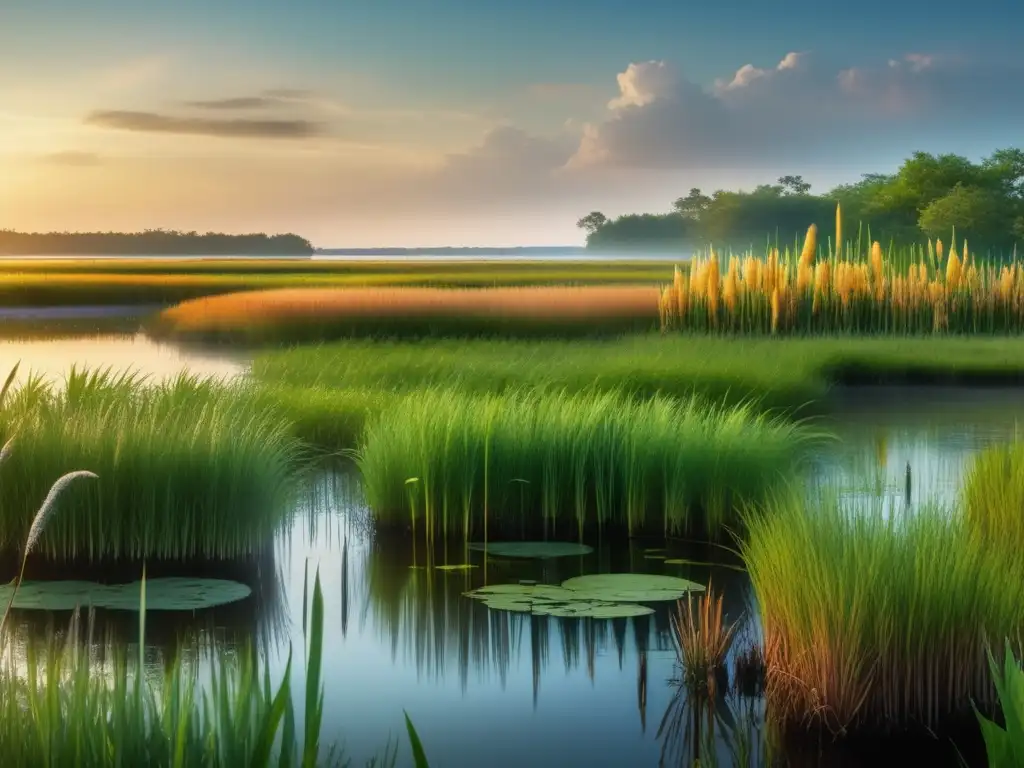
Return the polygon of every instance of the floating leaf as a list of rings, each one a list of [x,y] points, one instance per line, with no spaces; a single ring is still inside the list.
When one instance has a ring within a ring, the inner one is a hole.
[[[113,585],[106,585],[93,582],[69,581],[39,581],[22,583],[13,604],[18,609],[61,611],[90,606],[101,609],[139,611],[141,582]],[[146,611],[195,611],[236,602],[249,596],[252,590],[246,585],[226,580],[176,577],[150,579],[146,581]],[[0,602],[9,601],[13,585],[0,586]]]
[[[701,567],[725,568],[745,572],[744,568],[738,565],[706,562],[687,559],[675,558],[671,559],[667,559],[663,562],[667,565],[691,565]]]
[[[644,549],[644,553],[650,554],[659,553],[663,553],[667,551],[666,548],[648,548]]]
[[[523,586],[532,586],[538,583],[534,580],[524,579],[520,579],[519,584]]]
[[[705,587],[694,582],[674,577],[659,575],[617,573],[619,574],[596,574],[571,578],[562,583],[562,587],[574,591],[583,599],[587,597],[608,602],[651,602],[677,600],[689,592],[704,591]]]
[[[648,554],[643,557],[648,560],[662,561],[666,560],[666,556],[657,554]]]
[[[561,557],[586,555],[593,552],[593,548],[583,544],[563,542],[545,542],[504,542],[470,543],[469,548],[478,551],[484,551],[490,556],[530,559],[549,559]]]
[[[465,571],[479,567],[472,564],[453,564],[451,565],[446,565],[436,566],[436,570],[445,571]]]

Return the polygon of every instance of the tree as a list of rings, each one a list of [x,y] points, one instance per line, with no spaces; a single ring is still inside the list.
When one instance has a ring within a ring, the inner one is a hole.
[[[966,237],[976,245],[1005,246],[1009,244],[1013,225],[1012,210],[1007,201],[992,190],[976,187],[969,187],[958,183],[945,195],[929,203],[921,213],[918,224],[921,230],[930,237],[947,238],[955,227],[958,238]]]
[[[586,231],[590,235],[594,234],[608,223],[608,218],[602,213],[598,211],[593,211],[577,221],[577,227]]]
[[[786,194],[801,195],[805,195],[809,193],[811,188],[811,184],[804,181],[801,175],[787,175],[779,178],[778,183],[784,190]]]
[[[685,219],[698,221],[712,202],[711,198],[703,194],[699,188],[691,188],[687,196],[678,198],[673,204],[674,211]]]

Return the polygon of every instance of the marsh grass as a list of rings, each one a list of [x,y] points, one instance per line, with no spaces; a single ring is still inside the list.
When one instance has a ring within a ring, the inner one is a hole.
[[[1019,556],[1024,543],[1024,441],[1018,440],[1007,444],[988,447],[973,457],[968,467],[962,492],[963,506],[969,530],[980,538],[984,545],[1005,549],[1009,555]]]
[[[658,329],[657,288],[636,286],[536,287],[464,289],[412,288],[285,289],[234,293],[188,301],[163,311],[151,324],[151,333],[157,336],[255,342],[286,342],[319,341],[352,336],[474,336],[487,335],[520,336],[599,335]]]
[[[723,616],[723,599],[721,595],[716,595],[710,582],[705,593],[695,600],[690,596],[677,602],[675,610],[671,617],[673,635],[683,668],[685,684],[694,695],[712,697],[717,695],[717,681],[725,667],[726,660],[736,633],[738,621],[726,623]]]
[[[820,725],[834,732],[888,732],[917,727],[936,730],[969,717],[973,703],[983,712],[993,711],[997,702],[985,651],[988,638],[1017,637],[1024,623],[1024,560],[1002,557],[970,535],[962,515],[934,506],[919,506],[911,513],[886,515],[880,507],[843,503],[824,493],[820,499],[778,498],[759,513],[748,513],[749,536],[742,548],[759,605],[764,635],[769,715],[784,726]]]
[[[33,550],[54,559],[232,557],[256,552],[287,520],[301,457],[299,442],[291,435],[288,421],[272,410],[254,408],[255,400],[243,386],[230,387],[186,376],[160,384],[149,384],[132,375],[72,369],[62,390],[34,377],[9,391],[6,405],[0,411],[0,437],[17,432],[15,455],[0,467],[0,548],[16,549],[30,532],[30,516],[54,477],[88,466],[100,478],[92,484],[72,486],[56,503],[60,511],[33,544]]]
[[[717,409],[695,399],[680,401],[658,397],[642,401],[611,393],[593,395],[527,391],[480,395],[437,389],[407,394],[368,425],[363,445],[354,455],[364,480],[367,499],[381,526],[414,526],[427,538],[529,536],[573,538],[604,531],[675,533],[691,531],[717,536],[739,521],[733,511],[740,505],[762,500],[792,477],[815,433],[787,421],[758,414],[751,408]],[[409,478],[416,478],[415,502],[409,503]]]
[[[240,291],[306,288],[340,288],[418,286],[458,288],[482,288],[498,286],[635,284],[651,286],[672,279],[672,266],[666,263],[634,261],[600,262],[523,262],[500,264],[484,262],[334,262],[271,259],[169,260],[156,258],[119,260],[0,260],[0,303],[5,306],[118,305],[167,304]]]
[[[684,398],[697,394],[719,403],[737,404],[756,400],[761,408],[800,410],[825,397],[833,384],[1007,384],[1024,382],[1024,347],[1017,339],[967,338],[855,338],[851,337],[764,339],[674,335],[634,335],[612,340],[438,340],[382,343],[356,340],[266,352],[254,358],[252,376],[263,385],[396,392],[408,392],[432,386],[452,387],[471,392],[490,393],[519,388],[566,390],[571,392],[616,390],[643,397],[659,394]]]

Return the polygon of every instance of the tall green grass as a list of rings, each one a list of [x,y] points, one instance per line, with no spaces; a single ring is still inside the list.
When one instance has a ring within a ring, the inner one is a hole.
[[[34,546],[37,552],[60,559],[230,557],[254,552],[286,522],[299,470],[300,444],[291,434],[288,421],[276,411],[256,407],[259,401],[244,387],[222,385],[185,376],[163,384],[146,384],[131,376],[71,370],[64,388],[54,388],[36,377],[13,389],[0,414],[0,440],[14,436],[15,453],[0,469],[0,548],[14,549],[26,538],[34,511],[55,477],[85,466],[100,476],[97,481],[69,488],[58,502],[59,511]]]
[[[971,461],[965,479],[962,493],[964,510],[970,531],[991,547],[1005,547],[1018,554],[1024,546],[1024,441],[1018,440],[1008,444],[992,446],[978,453]]]
[[[698,394],[719,402],[740,403],[755,399],[766,408],[800,409],[824,397],[835,382],[875,383],[929,382],[966,383],[1024,381],[1024,345],[1013,339],[920,338],[916,339],[860,339],[852,337],[801,339],[752,339],[693,336],[634,335],[601,342],[585,341],[442,340],[417,343],[378,343],[359,341],[302,347],[260,354],[252,364],[253,375],[262,385],[408,391],[436,384],[481,393],[521,387],[597,391],[620,390],[644,396],[658,393],[680,397]]]
[[[888,517],[880,507],[839,501],[825,495],[815,500],[781,497],[748,518],[749,535],[742,547],[760,611],[764,631],[769,715],[787,725],[816,723],[839,733],[861,729],[889,731],[916,725],[935,729],[960,717],[970,717],[972,704],[991,712],[997,703],[986,654],[988,638],[1017,638],[1024,625],[1024,558],[1004,556],[972,535],[959,511],[931,507]]]
[[[617,394],[582,394],[515,392],[475,396],[451,390],[426,390],[406,395],[368,425],[364,443],[356,455],[370,505],[382,525],[413,525],[428,536],[581,536],[588,530],[703,532],[718,534],[723,526],[737,522],[732,512],[741,504],[760,501],[791,477],[812,434],[801,426],[757,414],[750,408],[716,409],[696,399],[679,401],[658,397],[640,401]]]

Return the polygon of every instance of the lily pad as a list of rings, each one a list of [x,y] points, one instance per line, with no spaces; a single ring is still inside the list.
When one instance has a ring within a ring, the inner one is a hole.
[[[583,544],[562,542],[542,542],[503,542],[471,543],[467,546],[473,550],[485,552],[489,555],[500,557],[530,559],[549,559],[561,557],[586,555],[593,552],[593,548]]]
[[[562,583],[562,587],[576,592],[582,600],[588,598],[611,602],[653,602],[677,600],[687,593],[704,591],[705,587],[694,582],[674,577],[659,575],[618,573],[616,574],[596,574],[571,578]]]
[[[436,570],[452,572],[457,571],[465,571],[479,567],[472,564],[453,564],[451,565],[443,565],[434,567]]]
[[[140,609],[141,582],[113,585],[82,581],[38,581],[22,583],[13,604],[13,608],[60,611],[90,606],[103,609],[136,611]],[[251,589],[243,584],[227,580],[174,577],[150,579],[146,581],[145,607],[147,611],[194,611],[231,603],[244,599],[251,594]],[[0,602],[6,603],[10,598],[14,585],[0,586]]]
[[[667,560],[665,554],[648,554],[643,557],[648,560],[663,561]]]

